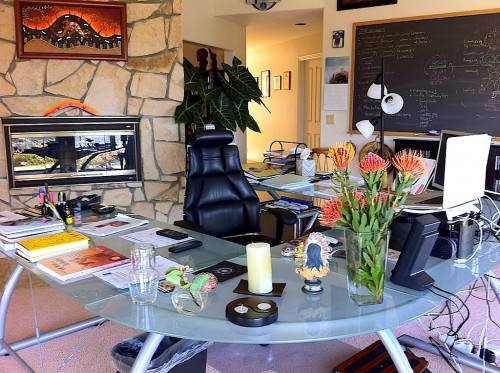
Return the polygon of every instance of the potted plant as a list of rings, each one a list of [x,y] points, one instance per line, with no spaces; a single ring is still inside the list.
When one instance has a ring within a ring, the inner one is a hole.
[[[390,233],[389,228],[398,210],[405,202],[411,186],[421,177],[425,174],[425,162],[416,152],[402,151],[396,154],[390,161],[397,172],[394,191],[387,189],[383,191],[383,178],[390,163],[374,153],[369,153],[360,160],[360,170],[366,186],[362,189],[351,185],[349,166],[354,156],[355,152],[353,145],[348,142],[334,144],[329,150],[329,156],[332,160],[335,167],[332,178],[337,185],[335,189],[337,197],[326,203],[322,210],[320,221],[326,226],[337,226],[345,228],[345,241],[348,277],[348,289],[350,297],[360,305],[377,304],[383,301],[385,275],[389,237]]]
[[[191,64],[188,60],[184,58],[185,93],[183,102],[176,108],[175,119],[177,123],[194,124],[197,129],[204,129],[208,124],[233,131],[239,130],[244,131],[248,128],[253,131],[260,132],[259,126],[249,112],[248,103],[253,102],[265,106],[262,100],[262,93],[255,79],[239,59],[234,57],[231,65],[223,64],[223,70],[202,71]]]

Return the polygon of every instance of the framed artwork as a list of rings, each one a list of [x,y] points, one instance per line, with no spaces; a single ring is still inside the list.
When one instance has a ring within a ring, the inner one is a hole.
[[[263,97],[270,97],[270,70],[266,70],[261,72],[261,90],[263,94]]]
[[[18,58],[67,59],[93,59],[127,61],[127,27],[126,4],[113,2],[74,1],[16,0],[15,5],[16,43]]]
[[[343,48],[344,46],[344,38],[345,34],[344,30],[339,30],[337,31],[333,31],[332,36],[332,48]]]
[[[285,71],[283,75],[282,85],[282,89],[285,90],[291,90],[291,71]]]
[[[276,90],[281,90],[282,88],[282,77],[280,76],[274,76],[273,79],[273,89]]]
[[[397,0],[337,0],[337,10],[341,11],[342,10],[358,9],[359,8],[378,6],[386,5],[397,4]]]

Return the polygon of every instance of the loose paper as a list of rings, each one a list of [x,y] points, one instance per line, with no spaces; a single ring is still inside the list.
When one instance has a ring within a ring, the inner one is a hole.
[[[172,246],[186,241],[193,240],[192,236],[184,239],[177,240],[170,238],[162,236],[157,235],[157,231],[161,230],[162,228],[155,227],[157,228],[153,228],[137,232],[134,232],[120,237],[126,240],[131,241],[135,243],[149,243],[158,248]]]
[[[128,264],[113,268],[112,269],[94,273],[94,276],[102,280],[119,289],[124,289],[128,288],[129,279],[129,275],[131,271],[131,265],[129,262]],[[155,268],[160,276],[165,274],[166,270],[173,267],[179,267],[179,264],[173,261],[166,258],[160,256],[156,256],[155,263]]]
[[[327,111],[343,111],[348,109],[348,98],[349,68],[349,57],[331,57],[326,58],[325,71],[324,104],[324,109]]]

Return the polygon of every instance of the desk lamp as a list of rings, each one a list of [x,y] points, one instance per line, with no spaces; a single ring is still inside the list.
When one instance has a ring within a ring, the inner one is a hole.
[[[388,89],[384,84],[384,61],[382,58],[382,72],[376,78],[367,91],[367,96],[372,99],[380,100],[380,116],[367,120],[362,120],[356,123],[356,127],[362,135],[364,137],[368,139],[372,136],[376,126],[380,126],[380,156],[384,159],[384,114],[394,115],[401,111],[404,104],[403,98],[398,93],[388,93]]]

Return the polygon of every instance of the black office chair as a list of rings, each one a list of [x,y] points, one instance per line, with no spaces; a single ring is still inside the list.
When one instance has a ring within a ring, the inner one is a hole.
[[[225,130],[212,130],[199,132],[188,149],[188,170],[184,209],[184,220],[175,222],[175,225],[221,238],[244,245],[253,242],[267,242],[273,245],[281,243],[283,238],[284,225],[295,225],[298,220],[295,214],[288,210],[277,208],[266,209],[266,211],[276,217],[277,221],[275,238],[262,235],[260,227],[260,203],[256,193],[246,178],[242,169],[237,146],[229,145],[234,139],[233,133]]]

